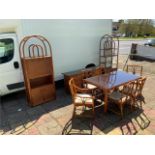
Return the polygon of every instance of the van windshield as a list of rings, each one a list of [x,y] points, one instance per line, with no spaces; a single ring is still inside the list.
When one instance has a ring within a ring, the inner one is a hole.
[[[11,60],[12,60],[14,52],[14,44],[13,39],[9,38],[5,38],[7,39],[0,39],[0,64],[8,62]]]

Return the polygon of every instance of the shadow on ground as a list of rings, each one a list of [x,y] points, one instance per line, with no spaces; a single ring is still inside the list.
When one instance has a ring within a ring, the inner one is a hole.
[[[62,134],[72,135],[76,134],[81,135],[102,134],[114,134],[125,135],[129,134],[132,135],[137,134],[137,133],[139,129],[143,130],[147,128],[149,126],[150,122],[150,121],[141,108],[137,107],[133,110],[135,111],[130,111],[128,106],[125,107],[125,114],[123,119],[121,119],[121,117],[117,115],[112,113],[113,112],[108,111],[107,114],[103,114],[103,107],[101,106],[95,110],[95,117],[94,119],[82,118],[75,118],[71,119],[68,121],[63,129]]]
[[[35,107],[32,107],[28,106],[26,98],[25,92],[23,91],[5,96],[1,98],[1,103],[0,112],[1,116],[0,123],[0,135],[7,134],[46,134],[46,133],[41,131],[37,129],[38,127],[42,128],[40,126],[48,123],[51,122],[51,127],[57,127],[54,129],[58,128],[59,132],[57,131],[53,131],[47,132],[48,135],[49,134],[59,134],[61,130],[62,126],[59,125],[56,120],[57,116],[60,116],[64,114],[62,112],[67,113],[68,108],[65,108],[71,104],[71,99],[69,94],[64,93],[64,89],[59,89],[57,92],[57,99],[54,101],[49,102]],[[23,132],[27,131],[26,132],[26,133]]]
[[[134,111],[130,111],[128,105],[125,108],[125,114],[123,119],[119,116],[109,111],[105,115],[102,109],[104,109],[103,105],[95,108],[95,119],[83,118],[72,118],[72,110],[71,99],[70,95],[64,93],[64,89],[58,89],[57,94],[57,100],[53,101],[34,107],[28,107],[26,97],[24,91],[8,95],[2,98],[1,103],[0,111],[1,116],[0,123],[0,135],[7,134],[25,134],[29,135],[42,134],[59,135],[57,134],[70,135],[80,135],[103,134],[117,134],[121,135],[132,134],[130,135],[136,134],[140,130],[144,130],[149,126],[150,122],[144,111],[139,107],[135,107]]]
[[[92,119],[88,118],[71,118],[66,124],[62,132],[62,135],[92,135],[93,127],[93,123]]]

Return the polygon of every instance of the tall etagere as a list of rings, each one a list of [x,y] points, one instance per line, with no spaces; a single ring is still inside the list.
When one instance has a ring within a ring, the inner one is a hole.
[[[42,36],[36,35],[31,35],[33,36],[28,36],[22,39],[19,49],[20,49],[20,54],[22,66],[23,68],[24,80],[28,102],[30,106],[35,106],[44,103],[48,101],[53,100],[56,98],[55,86],[54,77],[53,64],[52,55],[52,51],[51,46],[47,39]]]
[[[110,35],[107,34],[102,37],[101,37],[100,41],[100,45],[99,60],[99,64],[103,66],[105,68],[105,72],[107,72],[113,70],[117,70],[118,66],[119,46],[119,41],[118,37],[115,38]]]

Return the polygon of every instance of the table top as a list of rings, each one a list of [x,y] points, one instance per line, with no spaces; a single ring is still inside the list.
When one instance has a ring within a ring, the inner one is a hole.
[[[85,79],[85,82],[92,84],[104,90],[105,89],[107,90],[112,89],[119,86],[123,85],[131,81],[132,81],[136,80],[140,78],[140,76],[133,74],[122,71],[114,71],[112,72],[111,72],[107,74],[103,74],[96,76]]]

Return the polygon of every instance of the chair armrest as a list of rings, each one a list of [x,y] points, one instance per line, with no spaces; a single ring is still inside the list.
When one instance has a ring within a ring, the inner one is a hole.
[[[84,93],[91,93],[91,90],[87,88],[81,88],[77,86],[74,87],[77,89],[77,92]]]

